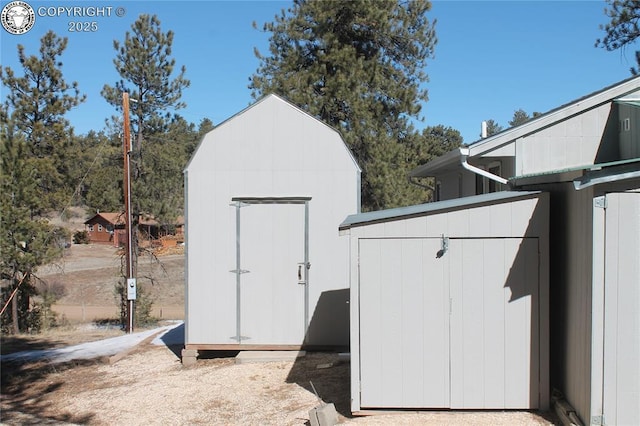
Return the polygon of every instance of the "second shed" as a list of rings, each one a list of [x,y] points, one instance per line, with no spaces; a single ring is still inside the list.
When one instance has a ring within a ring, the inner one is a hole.
[[[384,409],[547,409],[549,404],[548,345],[548,194],[536,192],[501,192],[466,198],[349,216],[340,227],[342,232],[350,235],[351,271],[351,377],[352,413]]]

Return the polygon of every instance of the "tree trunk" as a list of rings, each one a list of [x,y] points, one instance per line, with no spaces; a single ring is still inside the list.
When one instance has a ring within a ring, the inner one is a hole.
[[[19,334],[20,332],[19,326],[18,305],[18,293],[17,291],[11,301],[12,307],[12,311],[13,333],[15,334]]]

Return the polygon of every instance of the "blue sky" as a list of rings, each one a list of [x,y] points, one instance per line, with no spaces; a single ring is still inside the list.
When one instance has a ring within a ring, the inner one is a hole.
[[[425,121],[415,124],[418,128],[441,124],[458,129],[468,144],[478,139],[481,120],[493,119],[506,128],[515,110],[521,108],[528,112],[545,112],[630,77],[629,69],[633,64],[633,52],[640,47],[633,46],[625,51],[608,52],[593,45],[603,34],[598,25],[606,23],[605,1],[455,1],[435,0],[429,17],[436,20],[437,44],[434,57],[427,65],[429,99],[421,111]],[[113,66],[113,39],[122,40],[140,13],[157,14],[164,31],[171,29],[175,32],[173,55],[179,65],[185,65],[191,85],[182,96],[188,107],[179,113],[191,122],[198,123],[206,117],[218,124],[248,106],[252,101],[248,87],[249,79],[260,64],[253,54],[254,47],[264,53],[268,52],[268,34],[251,28],[254,20],[259,26],[290,6],[290,1],[71,1],[27,1],[33,7],[81,6],[122,7],[127,11],[123,17],[98,17],[36,16],[36,24],[27,34],[16,36],[1,30],[1,63],[20,74],[21,69],[17,60],[17,44],[25,45],[27,54],[37,54],[40,39],[49,29],[69,38],[68,47],[62,57],[64,78],[69,82],[76,81],[88,100],[67,115],[77,133],[83,134],[90,130],[103,130],[105,120],[116,112],[99,94],[104,84],[114,85],[119,78]],[[72,22],[95,21],[98,27],[96,32],[68,32]],[[1,0],[1,7],[9,2]]]

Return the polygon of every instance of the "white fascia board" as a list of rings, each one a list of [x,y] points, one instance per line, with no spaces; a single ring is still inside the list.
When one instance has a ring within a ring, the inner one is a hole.
[[[431,177],[441,173],[445,170],[457,167],[461,167],[461,157],[468,155],[468,148],[457,148],[427,163],[417,167],[410,171],[408,177]]]

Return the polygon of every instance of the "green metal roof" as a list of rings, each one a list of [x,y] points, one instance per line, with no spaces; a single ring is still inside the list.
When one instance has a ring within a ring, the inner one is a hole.
[[[617,103],[633,106],[638,107],[640,108],[640,99],[622,99],[620,100],[616,100]]]
[[[509,202],[521,199],[535,197],[542,193],[539,191],[502,191],[491,193],[448,200],[410,206],[355,214],[348,216],[339,226],[340,231],[369,224],[399,220],[407,218],[442,213],[448,211],[463,209],[483,205]]]

